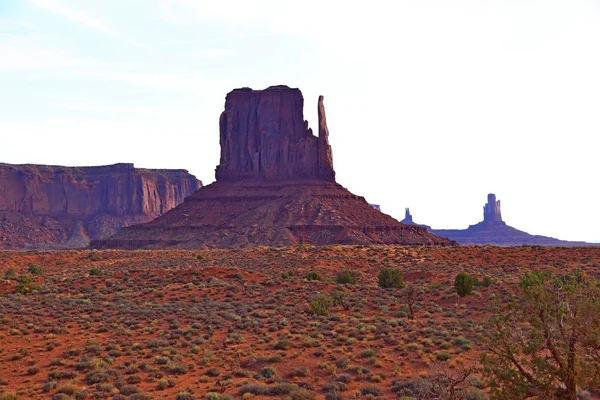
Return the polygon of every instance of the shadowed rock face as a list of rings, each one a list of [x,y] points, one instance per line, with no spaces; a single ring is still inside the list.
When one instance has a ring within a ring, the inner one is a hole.
[[[316,179],[333,181],[335,177],[331,151],[328,141],[328,132],[322,95],[319,99],[318,107],[319,117],[319,136],[315,137],[303,115],[304,100],[300,90],[281,86],[274,86],[260,92],[246,88],[233,90],[226,97],[225,109],[220,118],[220,135],[221,153],[220,164],[216,169],[216,181],[236,181],[244,179],[278,180],[295,179]]]
[[[148,223],[124,229],[106,240],[92,241],[91,248],[158,248],[241,247],[261,245],[276,246],[306,243],[321,245],[338,243],[343,244],[375,244],[450,245],[451,241],[439,238],[420,227],[403,225],[391,217],[371,207],[363,197],[356,196],[335,182],[332,153],[328,140],[329,135],[322,95],[318,100],[318,136],[314,136],[303,116],[303,98],[300,90],[277,85],[259,92],[247,88],[234,90],[226,96],[225,110],[220,117],[221,160],[216,170],[216,182],[205,187],[186,199],[184,203],[155,220]]]
[[[180,204],[184,198],[201,187],[201,182],[184,170],[159,170],[135,169],[133,164],[122,164],[94,167],[74,167],[0,164],[0,248],[59,248],[88,246],[90,239],[104,238],[113,234],[122,227],[149,221]]]

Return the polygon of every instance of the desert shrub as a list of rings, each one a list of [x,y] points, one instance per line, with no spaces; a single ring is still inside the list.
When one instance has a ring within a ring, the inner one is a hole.
[[[18,400],[19,398],[17,394],[7,393],[3,393],[1,394],[0,395],[0,400]]]
[[[38,373],[39,372],[39,368],[35,366],[31,366],[33,367],[29,367],[26,372],[27,375],[34,375]]]
[[[157,383],[157,389],[159,390],[163,390],[167,388],[168,388],[168,383],[166,379],[160,379]]]
[[[73,397],[65,393],[57,393],[53,395],[51,399],[54,400],[73,400]]]
[[[375,386],[366,386],[361,390],[361,394],[364,396],[371,395],[376,396],[380,396],[382,392],[381,393],[381,389]]]
[[[460,297],[464,297],[468,295],[472,294],[472,290],[474,283],[474,279],[470,276],[464,272],[462,272],[456,276],[454,286],[456,292]]]
[[[239,392],[240,395],[245,395],[243,394],[249,393],[255,395],[268,395],[269,386],[265,386],[256,384],[245,384],[240,387]]]
[[[277,342],[273,347],[276,350],[286,350],[293,347],[293,342],[284,339]]]
[[[139,392],[139,389],[134,385],[128,384],[120,387],[119,392],[120,394],[125,395],[131,395]]]
[[[195,398],[191,393],[184,391],[176,394],[175,400],[195,400]]]
[[[22,275],[19,279],[19,283],[17,284],[15,288],[15,292],[21,294],[25,294],[40,290],[39,286],[34,284],[32,279],[30,276],[26,275]]]
[[[335,280],[337,284],[356,284],[356,272],[347,270],[337,275]]]
[[[314,297],[310,304],[313,312],[317,315],[322,316],[326,316],[329,312],[329,308],[331,304],[331,298],[327,295],[323,294],[319,294]]]
[[[436,359],[439,361],[447,361],[451,357],[449,353],[447,352],[439,352],[438,354],[437,352]]]
[[[304,276],[304,279],[309,280],[323,281],[321,275],[316,272],[310,272]]]
[[[600,345],[600,287],[597,280],[592,276],[576,272],[561,276],[550,273],[528,271],[521,276],[519,286],[521,296],[513,299],[498,312],[492,315],[489,322],[490,333],[486,343],[490,351],[482,354],[483,374],[488,381],[491,396],[495,398],[524,398],[523,394],[543,393],[545,398],[560,399],[576,399],[578,389],[600,386],[600,359],[596,356]]]
[[[57,370],[49,372],[48,376],[48,380],[73,379],[77,377],[77,373],[73,371],[63,370]]]
[[[270,367],[265,367],[261,369],[259,373],[260,377],[267,379],[274,378],[272,377],[276,376],[276,373],[274,369]]]
[[[138,393],[131,395],[126,399],[129,400],[153,400],[153,397],[150,395],[143,393]]]
[[[405,285],[403,278],[402,273],[399,269],[393,268],[382,268],[379,273],[378,278],[378,283],[379,287],[384,288],[403,288]]]
[[[294,385],[287,383],[283,383],[273,386],[269,386],[254,384],[246,384],[240,387],[239,394],[242,395],[248,393],[259,396],[274,396],[290,394],[293,391],[298,389],[298,387]]]
[[[493,281],[491,277],[485,276],[482,281],[482,286],[487,287],[491,286],[493,283]]]
[[[42,275],[42,270],[40,266],[32,264],[30,264],[28,268],[28,272],[33,275]]]
[[[6,272],[5,273],[5,279],[9,280],[12,279],[16,278],[16,270],[13,268],[8,268]]]
[[[98,268],[91,268],[89,272],[89,275],[92,276],[98,276],[102,274],[102,271]]]
[[[305,389],[299,389],[292,391],[290,394],[292,400],[312,400],[316,398],[316,394],[315,393]]]

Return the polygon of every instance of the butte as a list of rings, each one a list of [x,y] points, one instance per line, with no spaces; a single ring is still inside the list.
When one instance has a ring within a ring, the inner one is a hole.
[[[403,225],[393,218],[371,207],[364,198],[353,194],[336,182],[325,112],[322,95],[318,101],[318,136],[314,135],[303,115],[304,100],[300,90],[283,86],[274,86],[263,90],[235,89],[226,96],[225,109],[220,118],[220,164],[216,168],[216,182],[203,187],[185,199],[182,204],[150,222],[126,228],[106,239],[93,241],[90,247],[99,249],[110,248],[128,249],[229,247],[268,246],[283,246],[301,244],[385,245],[390,244],[417,245],[452,245],[452,241],[438,237],[421,227]]]

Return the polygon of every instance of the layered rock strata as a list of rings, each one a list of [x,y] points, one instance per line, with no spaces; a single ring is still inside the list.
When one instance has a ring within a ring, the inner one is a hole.
[[[149,221],[180,204],[186,197],[201,187],[201,182],[185,170],[163,170],[137,169],[131,164],[121,164],[93,167],[71,167],[36,165],[31,164],[23,165],[0,164],[0,248],[61,248],[86,247],[92,239],[100,239],[110,236],[123,227]]]
[[[318,136],[314,135],[303,115],[303,98],[300,90],[280,85],[259,91],[246,88],[233,90],[226,96],[225,109],[220,118],[220,137],[221,151],[220,164],[216,169],[216,182],[204,187],[188,198],[179,206],[153,221],[124,229],[106,240],[92,241],[92,248],[162,248],[241,247],[262,245],[275,246],[309,243],[318,245],[333,244],[383,244],[448,245],[453,243],[449,240],[438,238],[423,228],[403,225],[391,217],[371,207],[362,197],[354,195],[336,182],[324,105],[322,95],[318,100]]]

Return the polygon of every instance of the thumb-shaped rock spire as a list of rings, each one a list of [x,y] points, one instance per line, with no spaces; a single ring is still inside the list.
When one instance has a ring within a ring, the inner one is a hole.
[[[331,147],[328,140],[329,136],[323,99],[325,98],[321,95],[318,99],[318,125],[319,147],[319,153],[318,168],[320,173],[322,174],[333,169],[333,160]]]

